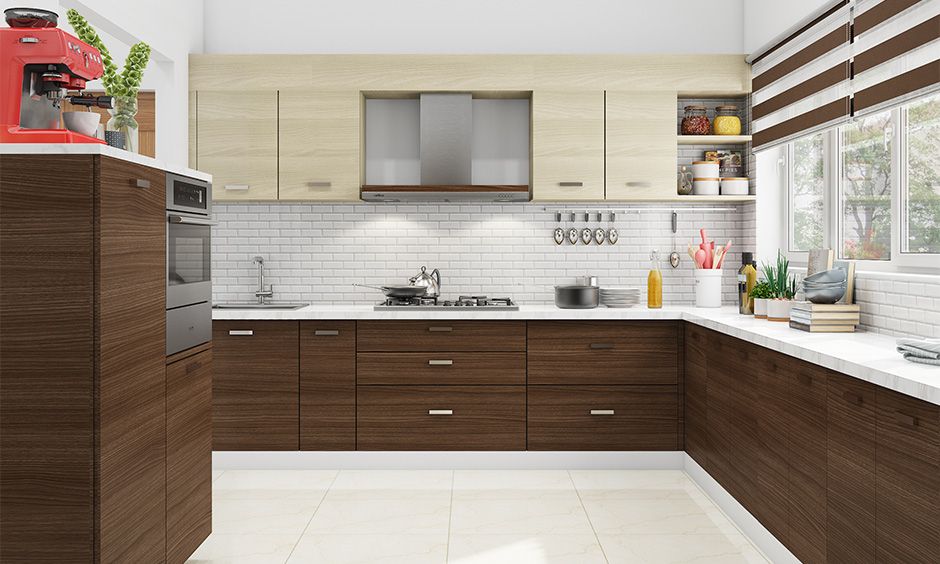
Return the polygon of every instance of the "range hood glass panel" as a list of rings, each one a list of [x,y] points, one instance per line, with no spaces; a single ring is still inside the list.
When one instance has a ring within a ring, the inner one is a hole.
[[[421,126],[420,141],[421,185],[469,185],[473,183],[471,176],[471,146],[473,122],[472,117],[472,96],[468,93],[422,93],[420,97],[420,120]]]
[[[472,157],[472,175],[473,185],[529,185],[530,159],[530,99],[474,99],[472,105],[473,110]]]
[[[365,99],[366,179],[365,184],[398,185],[417,185],[421,183],[420,146],[420,104],[418,99]]]

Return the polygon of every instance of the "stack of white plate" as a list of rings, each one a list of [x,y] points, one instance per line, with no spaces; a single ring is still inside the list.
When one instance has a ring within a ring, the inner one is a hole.
[[[599,300],[600,304],[613,308],[627,308],[632,307],[638,304],[640,300],[640,289],[636,288],[624,288],[602,287],[599,291]]]

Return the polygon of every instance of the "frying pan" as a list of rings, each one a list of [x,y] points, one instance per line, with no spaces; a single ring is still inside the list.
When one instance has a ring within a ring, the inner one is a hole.
[[[354,283],[353,286],[370,288],[382,290],[385,296],[396,298],[409,298],[423,296],[427,290],[427,286],[374,286]]]

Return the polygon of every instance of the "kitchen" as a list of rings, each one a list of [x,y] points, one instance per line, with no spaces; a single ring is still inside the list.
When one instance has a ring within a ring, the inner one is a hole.
[[[334,25],[295,5],[323,37],[277,37],[282,23],[256,22],[258,13],[210,0],[181,24],[160,8],[76,5],[110,45],[148,41],[155,48],[140,91],[155,90],[155,161],[102,146],[97,158],[105,181],[108,161],[136,163],[165,173],[130,177],[176,194],[168,173],[211,185],[211,303],[212,331],[212,341],[147,358],[165,368],[165,459],[165,500],[167,528],[171,506],[200,522],[170,557],[171,536],[139,532],[170,560],[201,562],[684,562],[934,562],[940,552],[940,418],[936,368],[902,360],[895,338],[940,338],[937,248],[904,248],[895,218],[887,231],[853,236],[834,131],[886,117],[894,135],[928,135],[937,127],[917,116],[935,97],[936,1],[925,0],[885,16],[889,2],[803,2],[789,9],[730,0],[705,13],[694,5],[642,6],[656,25],[624,34],[623,6],[600,1],[574,13],[559,6],[490,6],[498,21],[474,9],[458,31],[431,24],[458,15],[444,6],[386,28],[401,15],[374,2],[370,19],[337,6]],[[815,335],[738,313],[737,272],[746,251],[760,264],[776,265],[778,248],[803,278],[809,250],[827,247],[854,263],[857,328],[851,335]],[[789,89],[835,66],[850,52],[841,41],[804,68],[774,69],[809,42],[828,36],[850,12],[859,30],[875,15],[892,21],[858,37],[854,64],[879,69],[864,48],[912,28],[922,35],[910,58],[878,55],[925,73],[907,76],[919,90],[869,105],[863,93],[878,73],[824,80],[819,101],[785,100]],[[100,271],[84,273],[99,312],[74,312],[75,300],[60,300],[44,312],[97,317],[103,335],[123,319],[120,299],[141,299],[162,321],[141,321],[141,331],[169,345],[169,268],[136,286],[119,276],[112,294],[105,276],[131,240],[105,206],[81,208],[118,234],[99,233]],[[422,194],[426,92],[472,92],[470,179],[432,181],[436,188],[497,186],[486,200]],[[198,487],[171,502],[171,384],[188,385],[203,382],[181,405],[201,407],[199,448],[178,469],[198,475]],[[747,194],[679,195],[676,176],[714,150],[739,151]],[[18,256],[4,238],[2,324],[11,329],[27,309],[43,310],[20,286],[41,287],[35,258]],[[6,143],[2,151],[3,231],[25,247],[32,232],[14,195],[14,162],[30,152]],[[687,248],[709,243],[730,249],[720,273],[720,308],[698,307],[697,279],[713,269],[698,269]],[[737,106],[743,138],[681,135],[687,106],[702,106],[713,123],[719,106]],[[17,371],[28,373],[20,342],[3,332],[3,412],[14,415]],[[13,502],[24,463],[5,439],[2,502],[6,515],[27,515],[39,506]],[[596,276],[598,308],[560,309],[554,287]],[[385,306],[382,291],[353,285],[424,287],[440,293],[439,305]],[[96,560],[154,562],[101,532]],[[160,223],[147,224],[162,264],[172,201],[148,200]],[[108,428],[101,421],[100,481],[136,463],[107,453]],[[663,306],[645,304],[653,250],[659,251]],[[856,121],[828,112],[848,89],[855,89]],[[758,57],[832,8],[794,43]],[[0,542],[4,561],[30,561],[9,540]],[[206,401],[211,401],[211,477],[207,464]],[[513,39],[536,11],[549,21]],[[107,495],[87,503],[116,521]],[[83,324],[37,333],[49,343]],[[69,34],[65,3],[49,7]],[[529,187],[524,201],[504,202],[520,184]],[[495,40],[482,45],[473,28],[492,29]],[[31,532],[10,528],[4,516],[4,540]],[[906,221],[929,235],[936,223]],[[415,194],[389,196],[391,186],[405,186]],[[143,508],[128,491],[114,497]],[[891,200],[891,213],[900,214],[906,200]],[[71,250],[93,261],[95,248]],[[844,159],[854,167],[872,156]],[[146,21],[170,34],[158,38]]]

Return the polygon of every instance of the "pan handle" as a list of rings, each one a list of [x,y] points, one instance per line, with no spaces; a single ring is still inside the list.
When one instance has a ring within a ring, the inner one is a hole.
[[[386,291],[387,289],[388,288],[382,287],[369,285],[354,283],[351,285],[358,287],[363,287],[382,290],[382,291]]]

